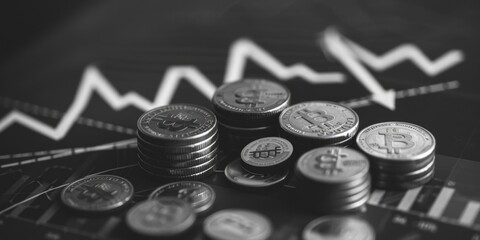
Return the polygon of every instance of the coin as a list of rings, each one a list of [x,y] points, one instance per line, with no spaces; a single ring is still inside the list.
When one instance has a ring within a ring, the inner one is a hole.
[[[293,150],[293,147],[291,143],[285,139],[277,137],[267,137],[258,139],[250,143],[244,147],[241,153],[241,158],[247,169],[251,169],[255,171],[264,172],[269,169],[277,167],[284,164],[289,158],[292,154]]]
[[[145,155],[155,159],[160,159],[164,161],[172,162],[179,161],[185,161],[190,160],[204,156],[210,153],[219,147],[217,142],[212,142],[211,144],[202,149],[195,151],[186,153],[178,154],[170,154],[159,152],[153,152],[140,146],[138,148],[140,152]]]
[[[176,175],[160,174],[153,171],[151,169],[145,168],[145,166],[141,164],[139,164],[140,169],[142,170],[150,176],[156,179],[163,181],[169,181],[190,180],[198,180],[206,178],[212,174],[216,166],[216,164],[215,164],[204,170],[200,172],[190,174],[186,175]]]
[[[395,181],[407,181],[417,179],[433,171],[435,166],[434,161],[431,161],[429,164],[424,167],[417,170],[403,173],[395,173],[383,172],[379,172],[375,174],[375,178],[378,180]]]
[[[153,109],[145,113],[139,118],[137,123],[138,129],[138,134],[142,137],[161,145],[163,144],[168,146],[177,145],[185,145],[197,143],[210,137],[216,132],[217,126],[217,121],[214,113],[204,107],[187,104],[173,104]]]
[[[204,183],[196,181],[179,181],[164,185],[156,189],[151,193],[149,197],[150,199],[168,196],[182,199],[191,204],[191,205],[196,213],[200,213],[205,211],[209,209],[213,204],[215,200],[216,195],[213,189],[208,185]]]
[[[331,144],[344,141],[354,136],[358,129],[359,119],[357,113],[348,107],[337,103],[321,101],[317,101],[313,102],[307,102],[301,103],[288,107],[280,114],[279,121],[281,130],[291,136],[303,139],[313,139],[321,143]]]
[[[181,161],[176,161],[166,160],[159,158],[155,157],[151,157],[145,154],[140,150],[138,150],[138,156],[139,160],[144,162],[153,167],[166,168],[183,168],[194,167],[202,164],[208,161],[209,161],[216,156],[219,150],[219,148],[217,147],[214,149],[209,153],[200,157]]]
[[[196,143],[187,145],[172,146],[164,145],[159,145],[148,141],[144,139],[141,135],[137,133],[137,145],[139,148],[146,149],[150,151],[158,153],[171,154],[183,154],[192,152],[200,150],[210,145],[218,140],[218,133],[214,131],[213,135],[206,139]]]
[[[290,99],[290,93],[288,89],[277,83],[260,79],[247,79],[240,81],[234,82],[222,85],[216,91],[212,99],[213,106],[216,112],[228,119],[238,120],[236,118],[248,120],[271,118],[275,118],[284,108],[288,106]]]
[[[298,173],[311,180],[322,183],[322,182],[336,184],[347,183],[363,177],[368,174],[369,168],[369,163],[366,157],[362,154],[352,149],[337,147],[321,147],[308,151],[301,156],[297,162],[296,167]]]
[[[196,218],[195,213],[190,204],[185,201],[184,200],[172,197],[162,197],[160,198],[150,199],[139,203],[128,211],[126,217],[126,223],[132,230],[140,234],[155,237],[168,237],[180,234],[188,230],[193,224]]]
[[[352,216],[325,216],[313,220],[307,224],[303,231],[302,236],[304,240],[318,240],[322,239],[337,240],[374,240],[376,235],[374,230],[371,225],[367,222],[359,218]]]
[[[425,175],[420,177],[417,179],[415,179],[407,181],[393,181],[391,180],[387,181],[381,180],[377,180],[373,181],[373,183],[377,188],[388,189],[399,189],[403,190],[415,188],[426,184],[434,177],[435,172],[436,171],[432,170]]]
[[[172,176],[180,176],[194,174],[201,172],[213,166],[217,163],[217,155],[212,156],[202,163],[191,167],[182,168],[164,167],[155,166],[147,162],[143,161],[140,155],[139,154],[138,164],[143,167],[142,168],[150,171],[159,175]]]
[[[64,204],[69,207],[77,210],[89,212],[103,212],[117,209],[125,205],[132,198],[134,190],[132,184],[126,179],[118,176],[110,175],[90,175],[74,182],[64,188],[61,194],[61,199]]]
[[[251,172],[243,168],[240,159],[236,159],[227,165],[224,170],[226,178],[231,182],[239,186],[253,188],[264,188],[273,186],[285,180],[288,174],[288,169],[283,170],[278,172],[266,173],[257,173]]]
[[[204,222],[203,227],[205,235],[211,239],[220,240],[218,239],[227,240],[265,240],[272,235],[272,225],[266,217],[258,213],[252,211],[239,209],[226,209],[217,212],[207,217]]]
[[[417,125],[403,122],[384,122],[372,125],[362,130],[358,135],[356,141],[359,148],[367,154],[374,157],[379,161],[385,159],[396,161],[402,161],[409,162],[422,160],[433,154],[435,147],[435,138],[429,131]]]
[[[346,196],[356,194],[367,188],[370,188],[371,184],[371,177],[367,174],[365,178],[358,179],[360,181],[354,180],[355,184],[341,185],[315,184],[302,181],[301,184],[298,184],[297,188],[302,194],[315,195],[319,195],[327,197],[340,196]]]

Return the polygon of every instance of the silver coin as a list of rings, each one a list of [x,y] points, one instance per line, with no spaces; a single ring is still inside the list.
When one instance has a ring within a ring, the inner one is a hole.
[[[138,158],[142,161],[153,167],[166,168],[186,168],[198,166],[204,163],[209,161],[218,154],[220,148],[216,146],[216,148],[212,150],[208,153],[200,157],[199,157],[192,159],[180,161],[176,161],[166,160],[156,157],[152,157],[145,154],[142,151],[138,150]]]
[[[147,162],[143,161],[139,154],[139,158],[138,161],[139,165],[148,170],[159,175],[170,176],[182,176],[194,174],[198,173],[210,168],[216,164],[217,162],[217,155],[215,155],[208,159],[204,162],[200,164],[190,167],[183,168],[161,167],[156,166],[152,165]]]
[[[229,119],[236,119],[236,117],[246,120],[268,118],[275,116],[281,112],[284,108],[288,106],[290,99],[290,93],[288,89],[277,83],[265,80],[257,79],[248,79],[244,80],[225,84],[219,87],[214,94],[212,101],[214,109],[219,113]]]
[[[306,201],[303,202],[315,205],[318,208],[326,209],[333,208],[337,209],[339,208],[343,208],[346,206],[360,202],[370,194],[370,185],[358,192],[354,194],[348,195],[334,195],[331,193],[327,193],[322,195],[319,193],[311,192],[308,194],[300,194],[300,197],[305,197]]]
[[[138,148],[146,149],[153,152],[167,154],[183,154],[192,152],[200,150],[210,145],[218,140],[218,129],[212,135],[206,139],[196,143],[185,145],[175,145],[171,146],[167,145],[159,145],[149,141],[145,139],[139,134],[137,134],[137,144]]]
[[[362,130],[358,135],[356,141],[359,148],[367,154],[374,157],[378,160],[403,161],[408,162],[422,160],[430,156],[434,152],[436,143],[433,135],[428,130],[414,124],[402,122],[384,122],[382,123],[374,124]]]
[[[160,174],[147,168],[146,169],[144,165],[140,164],[139,165],[140,169],[142,170],[150,176],[156,179],[163,181],[170,181],[191,180],[199,180],[204,179],[208,177],[214,172],[216,165],[216,164],[200,172],[190,174],[186,175],[178,175]]]
[[[436,171],[432,170],[425,175],[417,179],[406,181],[392,181],[376,180],[372,182],[373,185],[378,188],[387,189],[395,189],[393,190],[399,189],[403,190],[410,189],[425,185],[433,179],[435,172]]]
[[[321,147],[309,151],[302,155],[297,162],[296,169],[301,175],[316,182],[338,184],[347,183],[364,177],[368,174],[369,168],[369,163],[366,157],[362,154],[352,149],[337,147]]]
[[[314,102],[307,102],[296,104],[285,109],[280,115],[279,120],[281,129],[286,133],[295,137],[299,137],[303,139],[312,139],[329,144],[344,141],[353,137],[358,130],[359,120],[357,113],[348,107],[337,103],[320,101]]]
[[[201,157],[206,155],[210,153],[214,150],[218,148],[218,142],[212,142],[211,144],[202,149],[195,151],[186,153],[178,154],[169,154],[165,153],[153,152],[147,149],[141,148],[143,147],[138,147],[138,151],[145,155],[155,159],[159,159],[163,161],[171,162],[180,161],[186,161]]]
[[[407,181],[417,179],[428,174],[429,173],[434,170],[435,166],[435,162],[431,161],[429,164],[422,168],[414,171],[403,173],[399,173],[379,172],[374,174],[375,178],[375,179],[379,180],[394,181]]]
[[[274,173],[257,173],[251,172],[243,168],[240,159],[236,159],[227,165],[224,172],[227,179],[231,182],[235,184],[243,187],[256,188],[261,188],[270,187],[280,183],[285,180],[288,174],[288,169]]]
[[[91,175],[78,180],[64,188],[61,194],[61,199],[64,204],[69,207],[77,210],[89,212],[103,212],[113,210],[124,206],[132,198],[134,190],[132,184],[126,179],[118,176],[110,175]]]
[[[282,138],[276,137],[267,137],[258,139],[250,143],[244,147],[241,153],[241,158],[243,163],[256,169],[266,169],[274,167],[282,164],[289,159],[293,152],[293,147],[291,143],[287,140]]]
[[[191,228],[196,218],[195,213],[190,204],[185,201],[184,200],[172,197],[160,197],[162,198],[149,199],[145,201],[138,203],[127,212],[126,219],[127,226],[134,231],[143,235],[155,237],[168,237],[180,234]]]
[[[374,240],[376,235],[374,230],[371,225],[367,222],[359,218],[352,216],[326,216],[315,219],[306,225],[303,231],[302,236],[303,240],[323,240],[321,239],[330,240]]]
[[[138,130],[138,134],[144,138],[154,142],[160,145],[165,145],[169,146],[174,145],[185,145],[197,143],[208,138],[216,132],[217,126],[217,121],[214,113],[204,107],[187,104],[173,104],[153,109],[143,114],[138,120],[137,124]]]
[[[215,200],[216,196],[215,191],[207,184],[197,181],[179,181],[177,182],[169,183],[160,187],[156,189],[151,193],[149,197],[150,199],[168,196],[182,199],[191,204],[191,205],[196,213],[200,213],[205,211],[209,209],[213,204]]]
[[[271,236],[273,230],[271,222],[264,216],[258,213],[252,211],[239,209],[225,209],[217,212],[207,217],[204,222],[203,227],[204,233],[209,239],[220,240],[265,240]]]
[[[412,161],[411,162],[399,161],[383,160],[377,161],[373,158],[370,158],[371,162],[371,172],[381,172],[391,174],[401,174],[416,171],[425,167],[430,164],[435,158],[435,154],[434,154],[422,160]]]
[[[303,182],[297,183],[297,189],[302,195],[317,196],[324,198],[340,197],[351,196],[370,188],[371,184],[371,179],[368,174],[367,177],[358,184],[352,187],[345,188],[341,185],[333,186],[306,184]]]

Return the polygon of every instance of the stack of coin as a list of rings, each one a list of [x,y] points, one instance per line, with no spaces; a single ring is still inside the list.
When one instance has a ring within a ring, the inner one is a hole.
[[[144,171],[152,176],[162,179],[168,180],[199,179],[206,177],[212,173],[217,162],[218,144],[218,130],[216,117],[212,112],[204,107],[186,104],[173,104],[153,109],[143,114],[137,122],[138,130],[137,134],[138,162],[140,166]]]
[[[350,141],[357,132],[359,124],[359,118],[356,112],[346,106],[337,103],[321,101],[313,101],[296,104],[285,109],[281,114],[279,118],[280,126],[280,136],[285,138],[292,142],[297,152],[302,152],[317,147],[332,145],[344,146],[349,145]]]
[[[379,188],[394,189],[408,189],[417,187],[426,183],[432,179],[434,175],[435,149],[436,142],[434,137],[428,130],[414,124],[402,122],[385,122],[372,125],[362,130],[357,137],[357,146],[369,157],[371,164],[372,181],[375,186]]]
[[[330,146],[312,149],[301,156],[296,164],[295,175],[297,182],[297,188],[299,200],[311,209],[319,213],[334,213],[361,210],[369,198],[370,188],[369,163],[366,157],[357,151],[347,148]]]
[[[278,115],[289,105],[290,99],[290,93],[288,89],[277,83],[265,80],[257,79],[247,79],[241,81],[225,84],[218,88],[212,99],[213,109],[219,121],[219,126],[222,142],[228,149],[234,152],[238,152],[248,143],[260,137],[275,136],[278,134]]]

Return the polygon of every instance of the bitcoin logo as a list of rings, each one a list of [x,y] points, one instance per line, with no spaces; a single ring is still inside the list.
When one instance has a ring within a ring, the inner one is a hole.
[[[344,158],[349,157],[345,154],[342,154],[340,149],[334,148],[336,149],[331,149],[327,151],[327,153],[316,156],[315,159],[316,163],[314,165],[315,168],[323,174],[326,175],[336,175],[342,172],[343,171],[342,169],[338,167],[338,161],[340,158]]]
[[[263,93],[267,90],[257,89],[250,89],[242,92],[236,93],[235,92],[235,97],[236,97],[235,101],[240,104],[244,104],[248,107],[255,107],[261,104],[265,104],[265,102],[262,98]]]
[[[324,128],[333,127],[333,125],[329,123],[336,118],[325,111],[323,110],[312,111],[308,109],[303,109],[299,111],[298,110],[297,114],[300,115],[295,117],[296,119],[301,118],[310,123],[311,125],[306,127],[310,129],[317,128]]]
[[[190,203],[192,203],[194,199],[198,194],[198,192],[199,188],[194,189],[192,188],[183,188],[179,190],[178,191],[177,198],[179,198],[185,200]]]
[[[88,202],[94,202],[101,199],[105,201],[107,201],[113,199],[114,197],[118,192],[117,190],[111,189],[111,185],[104,183],[99,183],[101,184],[96,184],[92,186],[90,185],[85,185],[83,190],[79,193],[78,198],[79,199],[84,200]]]
[[[395,153],[396,154],[400,154],[400,150],[403,150],[411,148],[416,144],[412,141],[412,137],[410,134],[406,133],[400,133],[397,128],[386,128],[384,132],[378,132],[379,135],[383,135],[385,140],[385,146],[380,146],[379,144],[378,148],[382,149],[386,149],[389,154]],[[400,145],[398,144],[393,144],[396,143],[400,143]]]
[[[261,146],[260,145],[259,150],[252,151],[249,153],[250,157],[259,159],[260,158],[266,158],[275,157],[282,152],[280,146],[276,146],[272,149],[268,149],[268,147],[264,147]],[[267,145],[269,145],[268,143]]]
[[[176,132],[184,130],[188,128],[193,128],[193,129],[197,128],[201,125],[197,123],[196,124],[197,119],[189,119],[183,114],[176,114],[178,115],[165,116],[159,115],[154,119],[158,120],[157,126],[160,128],[169,130],[170,131]]]

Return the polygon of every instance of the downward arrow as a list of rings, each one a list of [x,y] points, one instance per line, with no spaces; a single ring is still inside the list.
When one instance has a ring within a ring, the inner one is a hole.
[[[355,53],[351,50],[346,42],[342,38],[342,37],[336,29],[331,27],[326,29],[323,37],[320,42],[332,57],[336,59],[356,77],[365,88],[372,93],[371,100],[391,110],[395,110],[395,91],[391,89],[386,91],[365,67],[360,62],[356,57]]]

